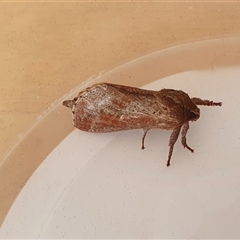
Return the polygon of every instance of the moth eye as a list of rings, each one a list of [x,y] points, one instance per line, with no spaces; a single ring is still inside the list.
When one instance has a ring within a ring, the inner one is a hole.
[[[190,115],[190,119],[191,117],[192,121],[196,121],[199,117],[199,113],[191,112]]]
[[[78,98],[76,96],[73,100],[76,102]]]
[[[73,114],[75,114],[75,111],[72,111]]]

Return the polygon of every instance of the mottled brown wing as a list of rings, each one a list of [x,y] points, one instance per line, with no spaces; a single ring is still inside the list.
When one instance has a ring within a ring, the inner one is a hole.
[[[108,83],[103,83],[101,84],[106,84],[106,85],[115,89],[127,95],[130,94],[136,95],[137,94],[148,96],[150,96],[158,93],[159,91],[150,90],[142,89],[136,87],[132,87],[123,85]]]
[[[137,129],[141,128],[148,129],[153,128],[172,129],[179,125],[183,121],[178,117],[177,119],[175,111],[176,106],[172,105],[167,98],[162,101],[159,92],[144,90],[136,88],[106,83],[97,84],[80,93],[73,107],[74,116],[73,117],[74,125],[81,130],[92,132],[109,132],[123,130]]]

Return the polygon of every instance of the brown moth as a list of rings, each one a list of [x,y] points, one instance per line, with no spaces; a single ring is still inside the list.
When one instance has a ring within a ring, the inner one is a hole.
[[[184,92],[180,90],[168,89],[164,89],[157,91],[146,90],[133,87],[126,86],[108,83],[100,83],[92,86],[81,92],[72,100],[67,100],[63,102],[64,106],[71,108],[74,126],[82,131],[103,133],[116,131],[136,129],[143,129],[142,146],[144,150],[144,142],[147,132],[151,129],[162,129],[173,130],[169,142],[169,150],[167,166],[170,166],[170,162],[175,142],[176,142],[181,130],[181,142],[184,147],[193,152],[194,150],[187,145],[186,139],[186,135],[189,128],[189,121],[196,121],[200,116],[200,111],[197,105],[214,106],[221,106],[222,102],[215,102],[198,98],[191,98]]]

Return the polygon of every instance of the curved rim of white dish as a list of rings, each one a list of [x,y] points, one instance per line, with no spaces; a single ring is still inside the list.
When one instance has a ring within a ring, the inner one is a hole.
[[[140,87],[161,78],[181,72],[191,70],[197,70],[240,65],[239,52],[240,54],[240,36],[233,36],[233,37],[213,39],[179,45],[142,56],[127,62],[109,71],[102,71],[99,75],[93,76],[70,92],[54,102],[50,107],[37,118],[35,123],[18,138],[11,151],[6,155],[0,168],[0,190],[2,194],[1,203],[0,226],[6,215],[20,191],[36,169],[48,155],[74,128],[72,125],[71,116],[68,110],[62,106],[62,101],[69,98],[76,96],[78,92],[95,83],[102,82],[109,82]]]

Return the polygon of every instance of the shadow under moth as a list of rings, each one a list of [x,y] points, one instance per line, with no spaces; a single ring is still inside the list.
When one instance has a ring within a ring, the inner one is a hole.
[[[200,116],[200,111],[197,105],[212,106],[221,106],[222,102],[215,102],[198,98],[190,98],[187,93],[180,90],[168,89],[163,89],[159,91],[146,90],[133,87],[120,85],[109,83],[100,83],[92,86],[81,92],[72,100],[66,100],[62,102],[64,106],[71,108],[74,126],[79,129],[88,132],[104,133],[124,130],[143,129],[142,145],[142,149],[145,148],[144,143],[147,132],[151,129],[161,129],[172,130],[169,142],[169,150],[167,166],[170,166],[171,157],[173,152],[174,145],[178,138],[181,131],[181,142],[184,147],[193,152],[194,150],[188,146],[186,139],[186,135],[189,128],[189,121],[196,121]]]

